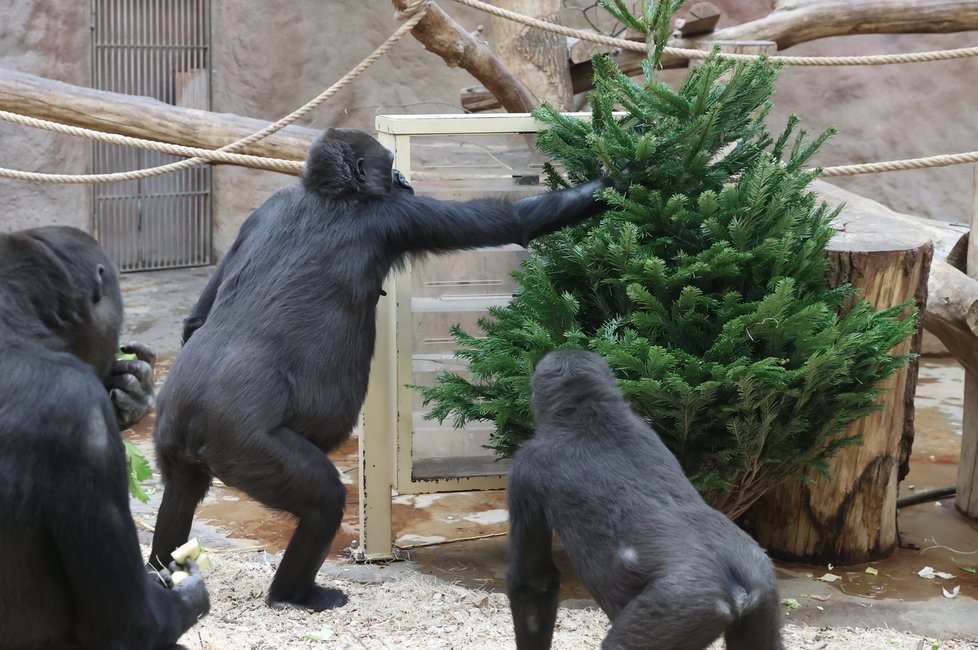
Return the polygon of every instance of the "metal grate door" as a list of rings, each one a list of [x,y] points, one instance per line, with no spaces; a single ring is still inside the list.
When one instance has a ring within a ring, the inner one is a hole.
[[[154,98],[173,105],[210,110],[210,0],[93,0],[93,88]],[[96,237],[122,271],[150,270],[211,264],[211,167],[200,166],[147,179],[94,185],[94,221]],[[94,168],[96,173],[118,172],[158,166],[180,159],[170,155],[114,145],[94,143]]]

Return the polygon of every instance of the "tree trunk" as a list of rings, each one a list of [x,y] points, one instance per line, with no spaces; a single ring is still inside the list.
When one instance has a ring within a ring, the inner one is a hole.
[[[495,54],[509,70],[524,83],[538,101],[548,101],[560,110],[569,109],[573,96],[571,88],[566,41],[565,37],[496,16],[490,16],[493,47]],[[558,23],[561,0],[496,0],[493,5],[519,13]]]
[[[895,373],[885,384],[887,390],[880,398],[880,410],[850,425],[843,435],[862,435],[862,443],[843,449],[830,462],[831,481],[814,472],[810,476],[811,482],[790,481],[768,493],[753,507],[749,523],[759,541],[773,557],[818,564],[831,563],[846,565],[875,560],[889,555],[896,545],[896,519],[897,476],[902,442],[912,417],[916,364]],[[831,286],[850,283],[878,310],[916,299],[922,308],[933,248],[926,235],[898,220],[866,213],[848,214],[845,210],[837,221],[840,233],[833,239],[827,252],[830,264],[828,276]],[[909,338],[892,351],[901,354],[919,350],[919,337]]]
[[[521,81],[511,73],[501,61],[484,45],[466,31],[436,4],[431,2],[424,17],[412,30],[412,34],[429,51],[440,56],[449,67],[461,67],[478,79],[508,112],[528,112],[536,108],[537,102]],[[394,7],[400,11],[407,10],[412,3],[408,0],[393,0]]]
[[[974,519],[978,519],[978,373],[975,369],[965,366],[965,379],[961,450],[956,485],[955,507],[963,514]],[[975,166],[972,218],[966,263],[967,275],[973,279],[978,277],[978,165]],[[978,348],[978,341],[972,337],[970,349]]]

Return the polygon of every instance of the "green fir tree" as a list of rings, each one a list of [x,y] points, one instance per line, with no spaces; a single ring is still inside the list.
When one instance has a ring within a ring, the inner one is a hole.
[[[457,428],[480,418],[496,424],[490,445],[500,456],[510,456],[533,431],[529,383],[535,363],[553,348],[574,347],[594,350],[608,359],[631,406],[654,426],[708,502],[735,518],[768,489],[814,468],[826,473],[826,460],[842,446],[856,441],[841,434],[850,422],[874,410],[881,382],[908,360],[888,352],[914,331],[916,317],[901,317],[907,306],[876,312],[864,301],[855,301],[852,287],[828,288],[824,250],[833,233],[829,222],[837,214],[806,189],[817,173],[806,166],[830,132],[809,139],[793,117],[776,139],[765,124],[779,66],[763,60],[734,63],[715,54],[691,71],[677,90],[657,78],[658,61],[679,2],[648,3],[642,16],[631,15],[620,0],[602,5],[620,21],[647,34],[651,45],[641,84],[629,79],[606,57],[595,57],[590,122],[570,118],[545,105],[535,115],[549,126],[537,143],[564,171],[548,166],[548,182],[554,188],[609,174],[621,188],[604,191],[610,209],[600,217],[536,241],[516,277],[519,289],[511,303],[481,320],[484,338],[452,329],[472,378],[443,373],[433,387],[421,388],[425,402],[434,404],[430,419],[452,420]]]

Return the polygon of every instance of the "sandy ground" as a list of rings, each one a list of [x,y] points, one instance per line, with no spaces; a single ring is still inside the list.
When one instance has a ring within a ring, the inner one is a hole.
[[[510,613],[506,595],[453,586],[409,571],[385,582],[368,584],[320,577],[321,582],[344,589],[351,599],[343,608],[316,614],[296,609],[274,610],[264,605],[263,596],[279,557],[262,553],[214,553],[214,565],[205,573],[213,607],[209,615],[180,640],[191,650],[257,650],[299,648],[360,649],[489,649],[514,647]],[[783,630],[788,650],[869,650],[880,649],[933,650],[974,650],[975,644],[964,641],[937,640],[884,629],[866,630],[850,628],[823,629],[789,624]],[[575,650],[599,647],[609,622],[599,609],[560,609],[554,640],[554,649]],[[310,632],[322,632],[323,641],[303,638]],[[724,648],[721,641],[711,648]]]

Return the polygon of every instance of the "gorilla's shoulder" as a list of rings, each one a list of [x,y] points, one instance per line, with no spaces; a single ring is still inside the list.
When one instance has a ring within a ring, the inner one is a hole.
[[[0,391],[6,404],[0,419],[6,426],[16,420],[20,426],[34,430],[33,435],[42,435],[46,431],[59,426],[70,427],[71,423],[89,419],[93,405],[100,408],[107,405],[111,412],[108,394],[92,367],[66,352],[53,352],[41,347],[26,346],[6,352],[0,358]]]

